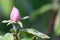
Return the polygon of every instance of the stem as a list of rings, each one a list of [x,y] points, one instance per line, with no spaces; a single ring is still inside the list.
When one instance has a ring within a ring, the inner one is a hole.
[[[13,23],[13,28],[16,33],[17,31],[17,30],[14,24]]]
[[[53,30],[56,17],[57,11],[56,9],[56,11],[54,10],[53,9],[52,14],[49,27],[47,29],[45,32],[46,34],[50,34]]]
[[[16,40],[18,40],[17,31],[16,27],[13,23],[13,28],[15,32],[14,33],[15,38],[16,36]]]
[[[18,40],[22,39],[20,37],[20,31],[17,35],[18,39]]]
[[[15,35],[16,39],[17,40],[18,40],[17,34]]]
[[[33,36],[32,39],[33,40],[36,36]]]
[[[38,37],[36,37],[36,40],[38,40]]]
[[[38,37],[34,36],[33,36],[31,40],[35,40],[33,39],[36,38],[36,40],[38,40]]]

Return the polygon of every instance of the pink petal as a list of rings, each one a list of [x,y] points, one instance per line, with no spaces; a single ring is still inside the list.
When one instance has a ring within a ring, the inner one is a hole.
[[[14,22],[20,21],[20,17],[19,10],[15,7],[14,6],[11,12],[10,19],[11,20]]]

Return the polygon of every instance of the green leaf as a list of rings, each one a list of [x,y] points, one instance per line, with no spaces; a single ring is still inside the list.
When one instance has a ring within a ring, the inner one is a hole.
[[[2,38],[4,37],[0,36],[0,40],[2,40]]]
[[[54,30],[57,35],[60,35],[60,9],[57,15],[54,27]]]
[[[42,15],[46,12],[52,9],[52,4],[48,4],[44,5],[38,9],[32,12],[31,14],[31,18],[36,18],[38,16]]]
[[[14,40],[13,34],[9,33],[8,33],[4,35],[2,39],[3,40]]]
[[[25,38],[20,39],[22,40],[33,40],[31,38],[25,37]]]
[[[50,37],[36,30],[31,28],[32,29],[26,29],[27,32],[36,36],[42,38],[50,38]]]

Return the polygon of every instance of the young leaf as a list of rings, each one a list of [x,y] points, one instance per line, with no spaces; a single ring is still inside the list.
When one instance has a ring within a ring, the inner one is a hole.
[[[23,26],[22,22],[18,22],[18,24],[19,24],[22,29],[23,27]]]
[[[7,23],[11,21],[12,20],[3,20],[2,23]]]
[[[8,23],[7,26],[13,23],[12,21]]]
[[[23,20],[31,17],[27,16],[22,18]]]

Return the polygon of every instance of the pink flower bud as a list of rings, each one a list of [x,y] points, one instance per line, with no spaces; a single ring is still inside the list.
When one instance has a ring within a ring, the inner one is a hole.
[[[20,21],[20,17],[19,10],[15,7],[14,6],[11,12],[10,19],[10,20],[14,22],[15,23],[19,21]]]

